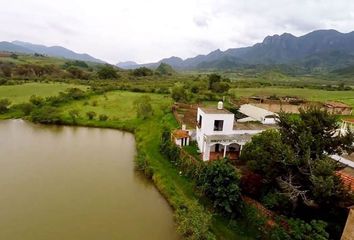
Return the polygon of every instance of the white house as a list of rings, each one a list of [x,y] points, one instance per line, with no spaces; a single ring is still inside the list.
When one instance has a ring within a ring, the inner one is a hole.
[[[223,108],[223,103],[219,102],[217,107],[207,108],[198,108],[197,116],[196,137],[198,147],[202,154],[202,159],[205,161],[227,157],[230,159],[236,159],[239,157],[242,147],[246,142],[250,141],[252,136],[262,131],[263,130],[234,130],[234,114]]]
[[[237,121],[240,122],[258,121],[264,124],[276,124],[276,120],[277,114],[262,108],[260,108],[250,104],[244,104],[240,106],[239,111],[241,113],[247,116],[246,118],[240,119]]]

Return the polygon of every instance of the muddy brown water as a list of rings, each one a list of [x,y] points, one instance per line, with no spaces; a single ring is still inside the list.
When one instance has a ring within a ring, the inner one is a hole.
[[[37,125],[20,120],[0,121],[0,239],[11,240],[99,240],[133,239],[156,240],[179,239],[175,227],[172,211],[165,200],[151,183],[147,182],[144,178],[134,171],[135,141],[133,135],[115,130],[78,127],[62,127]]]

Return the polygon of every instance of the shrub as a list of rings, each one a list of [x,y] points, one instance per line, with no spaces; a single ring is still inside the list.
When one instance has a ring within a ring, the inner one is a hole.
[[[107,121],[108,120],[108,116],[104,114],[100,114],[99,116],[99,120],[102,121]]]
[[[35,122],[46,124],[60,124],[61,122],[61,116],[60,112],[57,108],[50,106],[43,106],[45,107],[38,108],[32,111],[31,116],[32,121]]]
[[[109,65],[106,65],[100,69],[97,73],[99,78],[102,79],[117,79],[119,77],[117,73],[115,68],[113,66]]]
[[[45,101],[42,97],[34,95],[33,94],[30,98],[29,102],[30,100],[30,104],[31,103],[36,106],[41,106],[43,105]]]
[[[132,72],[132,75],[139,77],[147,76],[151,76],[153,75],[153,71],[150,69],[146,67],[141,67],[136,69],[135,68]]]
[[[143,96],[134,101],[134,104],[137,111],[137,117],[142,119],[146,119],[152,116],[153,115],[153,111],[151,103],[151,98],[148,96]]]
[[[93,120],[96,116],[97,114],[95,112],[91,111],[87,112],[86,114],[89,119],[89,120]]]
[[[241,194],[239,186],[240,179],[239,175],[234,167],[225,160],[217,160],[210,163],[204,168],[198,181],[198,185],[206,196],[213,202],[214,207],[222,213],[226,215],[233,216],[238,213],[239,213],[242,207]]]
[[[76,100],[81,99],[85,97],[85,92],[82,90],[78,88],[68,88],[66,91],[66,96],[72,99]]]
[[[11,104],[10,100],[6,98],[2,99],[0,99],[0,113],[4,113],[8,111],[9,109],[10,104]]]
[[[70,109],[69,114],[72,119],[72,121],[75,125],[76,123],[76,121],[79,116],[79,110],[75,109],[72,110],[71,111]]]
[[[30,103],[20,103],[22,104],[17,104],[14,106],[12,107],[18,109],[23,112],[24,115],[26,116],[30,114],[34,108],[34,105]]]
[[[190,202],[185,203],[187,204],[177,209],[175,213],[175,218],[178,225],[177,231],[186,239],[193,240],[212,240],[217,238],[213,235],[210,231],[211,222],[212,218],[211,214],[202,207],[196,202]]]

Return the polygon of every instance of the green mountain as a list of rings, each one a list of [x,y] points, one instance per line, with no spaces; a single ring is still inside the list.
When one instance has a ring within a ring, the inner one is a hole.
[[[39,45],[25,42],[17,41],[11,42],[0,42],[0,51],[9,52],[32,54],[36,53],[52,57],[57,57],[75,60],[86,61],[91,62],[102,63],[106,63],[99,59],[93,57],[85,53],[81,54],[82,53],[77,53],[73,51],[60,46],[56,46],[48,47],[43,45]]]

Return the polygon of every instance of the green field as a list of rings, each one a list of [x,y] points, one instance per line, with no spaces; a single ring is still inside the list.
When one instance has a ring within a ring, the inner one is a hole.
[[[235,88],[230,90],[231,94],[237,97],[260,96],[269,96],[273,95],[282,96],[296,96],[302,98],[306,100],[323,102],[328,101],[340,101],[350,105],[354,107],[354,91],[329,91],[316,89],[296,88],[267,87],[263,88]]]
[[[109,92],[104,95],[93,96],[88,100],[75,101],[63,107],[64,112],[67,113],[73,109],[77,109],[83,117],[86,117],[85,113],[89,111],[93,111],[97,113],[97,115],[101,114],[105,114],[112,120],[126,121],[136,119],[136,111],[134,107],[134,101],[140,97],[144,95],[148,95],[151,99],[151,103],[153,107],[155,112],[159,113],[161,111],[159,106],[167,106],[172,104],[172,99],[168,96],[156,94],[151,94],[137,93],[118,91],[112,91],[114,92]]]
[[[27,84],[15,85],[6,85],[0,86],[0,99],[4,98],[8,98],[11,102],[13,104],[28,102],[30,97],[33,95],[44,97],[52,96],[56,95],[60,92],[64,91],[69,88],[78,87],[82,89],[86,89],[88,87],[79,85],[60,83],[25,83]]]

